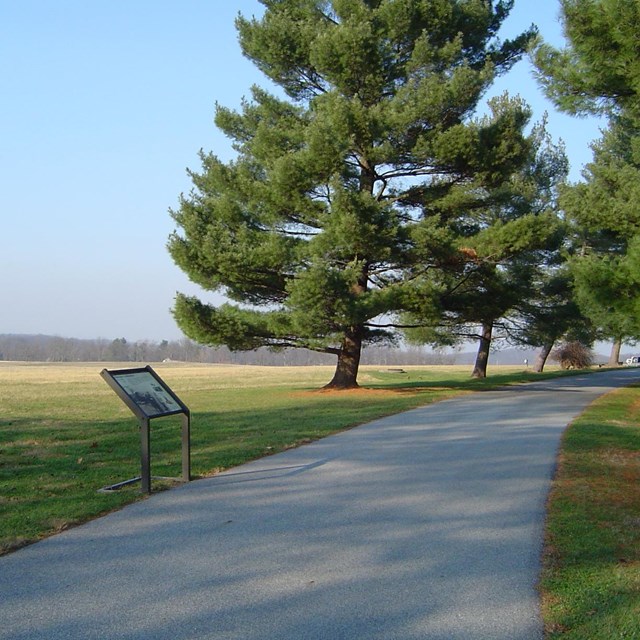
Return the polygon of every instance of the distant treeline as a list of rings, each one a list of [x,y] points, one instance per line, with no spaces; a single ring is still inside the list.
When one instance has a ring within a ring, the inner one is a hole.
[[[232,352],[225,347],[214,348],[200,345],[186,338],[174,341],[141,341],[129,342],[125,338],[109,339],[81,339],[42,335],[0,334],[0,360],[40,362],[160,362],[165,360],[204,363],[269,365],[277,366],[335,364],[335,356],[299,349],[289,349],[274,351],[264,348],[246,352]],[[375,365],[456,364],[456,353],[433,352],[423,347],[394,348],[390,347],[368,347],[363,352],[362,363]]]

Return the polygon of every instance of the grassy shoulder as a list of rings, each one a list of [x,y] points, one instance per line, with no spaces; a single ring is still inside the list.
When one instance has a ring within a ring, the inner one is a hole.
[[[570,426],[563,438],[558,469],[548,503],[543,575],[541,581],[546,637],[570,640],[610,640],[614,638],[640,639],[640,386],[622,389],[601,398]]]
[[[109,494],[96,492],[100,488],[139,475],[140,455],[139,430],[136,419],[98,375],[104,364],[0,364],[0,554],[110,511],[141,498],[138,484]],[[251,460],[305,443],[371,420],[470,391],[541,378],[519,367],[495,367],[487,380],[471,380],[469,367],[362,367],[360,379],[363,389],[345,392],[317,391],[331,378],[332,367],[254,367],[164,364],[153,366],[192,411],[192,471],[195,477],[204,477]],[[151,473],[156,476],[180,476],[180,418],[172,417],[151,421]],[[154,489],[162,488],[162,484],[154,483]]]

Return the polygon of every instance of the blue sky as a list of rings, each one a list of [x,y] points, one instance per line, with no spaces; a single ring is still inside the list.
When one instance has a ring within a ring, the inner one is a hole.
[[[39,333],[81,338],[176,339],[182,336],[169,313],[176,291],[199,294],[200,290],[173,264],[166,250],[166,241],[174,226],[168,211],[190,187],[185,168],[199,169],[198,151],[202,148],[228,160],[231,156],[230,146],[213,125],[214,104],[237,108],[252,84],[268,84],[261,75],[240,53],[234,26],[234,16],[262,13],[258,0],[20,0],[0,0],[0,64],[3,92],[0,102],[0,215],[3,241],[0,259],[0,333]],[[560,115],[542,96],[531,75],[529,61],[523,61],[489,93],[521,94],[532,107],[538,120],[548,110],[551,135],[565,141],[575,181],[580,177],[580,168],[592,158],[588,143],[599,136],[599,122]],[[561,44],[558,0],[518,0],[503,32],[505,38],[536,22],[546,40]],[[216,300],[210,293],[201,295],[206,300]]]

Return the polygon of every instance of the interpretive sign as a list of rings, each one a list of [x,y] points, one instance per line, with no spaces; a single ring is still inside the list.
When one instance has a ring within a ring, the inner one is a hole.
[[[141,431],[141,460],[142,472],[141,477],[113,485],[114,488],[140,480],[142,481],[142,490],[149,493],[151,490],[150,451],[150,419],[182,413],[182,481],[190,481],[190,412],[188,408],[149,365],[142,368],[112,370],[102,369],[101,376],[120,398],[139,419]]]
[[[101,375],[119,396],[136,415],[151,418],[187,412],[187,408],[149,365],[143,368],[118,370],[102,370]]]

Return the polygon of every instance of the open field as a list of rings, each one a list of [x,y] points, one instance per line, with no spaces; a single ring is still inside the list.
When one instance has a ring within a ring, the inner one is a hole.
[[[138,485],[107,494],[96,492],[99,488],[140,475],[140,449],[137,420],[100,377],[102,368],[120,368],[132,365],[96,363],[50,364],[0,362],[0,552],[5,552],[140,498]],[[359,380],[367,388],[348,392],[321,392],[317,390],[331,378],[333,367],[276,367],[200,365],[170,363],[153,366],[192,411],[192,472],[195,477],[205,476],[240,463],[310,441],[363,422],[457,394],[494,385],[540,377],[516,367],[496,367],[486,381],[470,380],[470,367],[404,367],[404,373],[379,367],[364,367]],[[152,421],[152,474],[158,476],[180,476],[180,420],[176,416]]]

